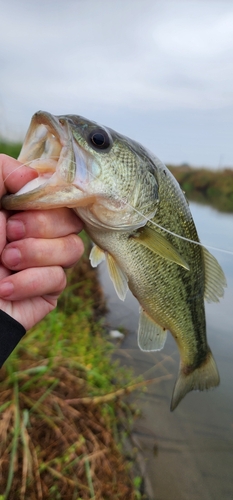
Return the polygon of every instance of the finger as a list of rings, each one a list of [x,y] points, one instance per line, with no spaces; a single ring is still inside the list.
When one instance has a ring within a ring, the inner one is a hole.
[[[7,192],[15,193],[28,182],[39,176],[35,170],[25,166],[20,162],[14,159],[9,156],[2,154],[0,154],[0,198]]]
[[[4,266],[0,264],[0,281],[11,274],[10,270],[5,268]]]
[[[59,266],[49,266],[51,267],[35,268],[26,269],[20,272],[11,275],[0,282],[0,297],[9,301],[21,301],[30,298],[51,295],[55,297],[59,295],[66,285],[66,276],[64,270]]]
[[[53,266],[58,265],[64,267],[69,267],[75,264],[80,258],[84,250],[84,246],[82,240],[75,234],[71,234],[62,238],[46,239],[29,238],[8,244],[2,252],[2,263],[9,269],[16,271],[32,267],[36,267]]]
[[[0,211],[0,256],[2,252],[2,251],[6,244],[6,225],[7,219],[6,212],[4,211]]]
[[[80,232],[83,227],[83,223],[74,212],[74,211],[67,208],[58,208],[58,209],[42,211],[34,211],[20,212],[10,217],[7,222],[7,238],[9,241],[13,241],[24,238],[55,238],[65,236],[71,233]]]

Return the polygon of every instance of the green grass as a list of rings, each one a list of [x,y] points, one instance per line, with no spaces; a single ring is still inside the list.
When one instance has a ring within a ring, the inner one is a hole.
[[[22,145],[21,143],[7,142],[0,139],[0,152],[1,153],[17,158],[19,155]]]
[[[113,346],[107,339],[102,317],[97,319],[100,315],[95,309],[95,287],[99,295],[98,286],[92,270],[88,276],[86,256],[75,270],[68,270],[68,286],[60,299],[58,308],[51,313],[41,322],[29,331],[7,361],[1,373],[0,412],[0,498],[7,500],[45,500],[110,498],[114,500],[140,498],[137,485],[131,478],[129,462],[124,459],[121,450],[122,438],[134,417],[134,411],[120,399],[124,391],[132,385],[132,376],[130,372],[112,360]],[[82,273],[87,273],[86,281]],[[78,287],[73,285],[78,279]]]
[[[187,166],[179,166],[175,167],[170,165],[169,168],[173,175],[174,175],[185,192],[188,199],[202,203],[211,205],[219,210],[229,212],[233,212],[233,169],[227,168],[229,169],[213,171],[203,168],[198,169]]]

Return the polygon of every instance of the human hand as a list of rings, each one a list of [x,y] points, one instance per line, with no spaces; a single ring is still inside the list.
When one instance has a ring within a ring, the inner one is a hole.
[[[24,326],[27,331],[47,314],[56,307],[58,297],[66,285],[66,279],[63,267],[70,267],[78,261],[83,252],[83,243],[76,233],[82,229],[83,225],[74,212],[66,208],[54,210],[19,212],[12,215],[8,212],[0,211],[0,308]],[[17,161],[5,155],[0,155],[0,198],[7,192],[13,193],[17,191],[28,182],[38,176],[34,170],[24,166],[18,168],[21,164]]]

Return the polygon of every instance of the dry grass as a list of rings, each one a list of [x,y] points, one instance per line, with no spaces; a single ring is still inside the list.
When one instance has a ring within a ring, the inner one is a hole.
[[[119,434],[129,428],[129,418],[133,418],[133,413],[127,406],[127,413],[122,409],[125,405],[120,397],[127,393],[131,377],[115,366],[111,359],[112,347],[104,337],[104,331],[97,319],[105,310],[95,271],[90,268],[88,260],[85,256],[74,271],[68,270],[69,286],[62,298],[58,310],[49,315],[45,320],[30,331],[0,371],[0,500],[129,500],[143,497],[135,491],[130,471],[129,461],[122,455]]]
[[[0,399],[1,418],[0,433],[0,492],[4,499],[14,500],[77,499],[135,499],[133,486],[128,467],[119,450],[107,421],[104,418],[100,407],[94,404],[83,405],[81,403],[73,405],[66,401],[84,397],[86,393],[85,371],[80,371],[80,367],[70,370],[70,366],[64,366],[64,360],[60,359],[61,367],[57,364],[56,368],[49,368],[46,361],[40,365],[24,360],[24,369],[9,379],[6,373],[2,383]],[[45,375],[47,389],[43,388]]]

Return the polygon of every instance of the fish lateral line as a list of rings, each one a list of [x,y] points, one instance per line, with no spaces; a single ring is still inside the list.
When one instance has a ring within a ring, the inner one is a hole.
[[[117,196],[120,201],[125,205],[129,206],[132,210],[142,217],[146,221],[158,228],[169,234],[182,240],[192,244],[197,245],[203,248],[207,248],[210,250],[216,251],[233,256],[233,250],[229,250],[216,247],[196,241],[180,235],[162,226],[143,214],[143,213],[134,207],[128,202],[122,198],[112,189],[110,194]],[[32,160],[23,163],[17,167],[11,172],[9,173],[3,181],[4,182],[15,172],[24,166],[28,166],[32,163],[41,161],[42,162],[46,161],[39,157]],[[82,164],[82,168],[85,169],[94,180],[98,178],[84,166]],[[58,159],[57,156],[52,156],[48,159]],[[74,160],[70,160],[70,161],[76,165],[76,163]],[[38,171],[35,168],[34,170]],[[105,187],[104,185],[103,183],[103,187]],[[59,158],[62,159],[62,157]]]
[[[36,183],[28,183],[17,193],[2,200],[3,206],[21,210],[72,206],[68,203],[77,198],[81,203],[88,194],[96,196],[95,203],[84,210],[74,203],[72,207],[86,225],[86,231],[97,246],[91,252],[91,261],[96,267],[105,257],[109,273],[119,299],[124,300],[129,288],[140,304],[140,313],[138,333],[138,343],[141,350],[156,351],[163,349],[168,329],[171,333],[180,352],[180,371],[174,388],[171,409],[175,408],[187,393],[195,389],[204,390],[219,385],[219,374],[207,342],[205,309],[204,300],[217,302],[223,295],[226,282],[222,268],[199,240],[194,222],[179,185],[160,160],[135,141],[77,115],[55,116],[39,110],[32,118],[19,158],[20,163],[34,168],[39,176]],[[189,242],[180,246],[177,238]],[[191,246],[191,243],[202,246],[202,250]],[[150,251],[137,246],[141,244]],[[180,271],[177,264],[185,269]],[[104,198],[102,205],[99,196]],[[44,171],[49,179],[45,180]],[[173,231],[180,231],[182,236]]]

